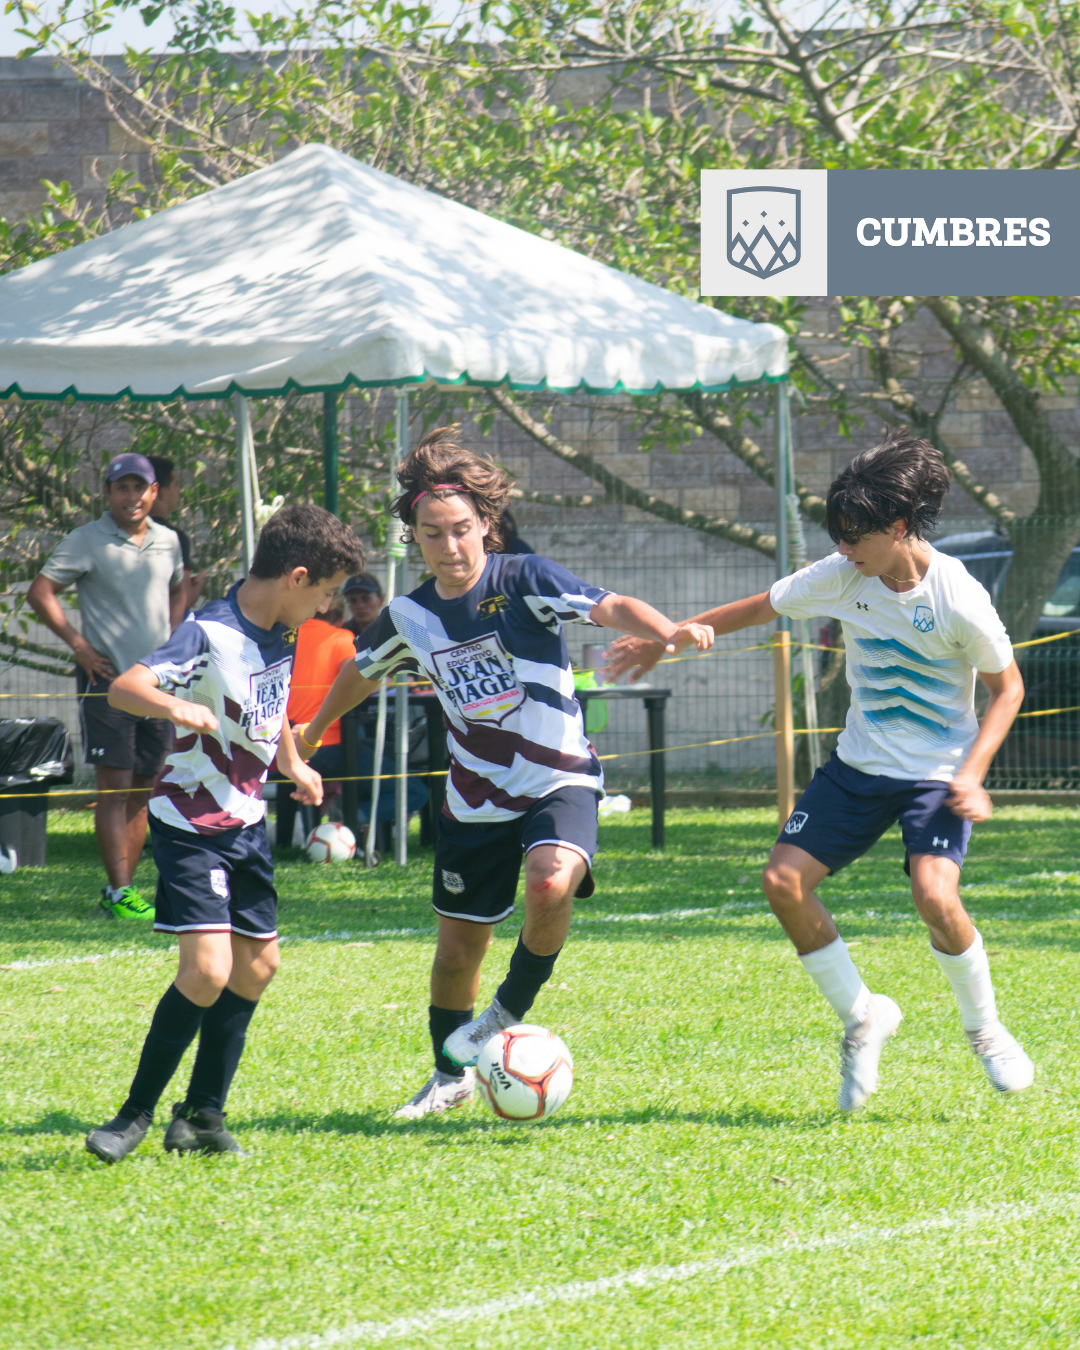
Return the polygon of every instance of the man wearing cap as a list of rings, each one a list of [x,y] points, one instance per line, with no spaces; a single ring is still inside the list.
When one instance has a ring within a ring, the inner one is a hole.
[[[348,579],[342,589],[342,593],[349,608],[350,616],[341,626],[355,636],[361,635],[380,614],[384,603],[384,594],[381,584],[375,576],[367,573],[361,573]]]
[[[71,647],[76,660],[85,761],[95,766],[97,776],[96,833],[109,884],[102,890],[101,907],[110,918],[153,920],[154,912],[132,883],[147,832],[147,798],[172,744],[171,722],[138,717],[108,706],[107,691],[113,678],[165,643],[183,616],[184,576],[180,543],[174,531],[150,519],[158,491],[155,471],[147,458],[135,452],[117,455],[107,467],[104,490],[107,511],[101,517],[72,531],[53,553],[29,589],[28,602],[42,622]],[[73,582],[78,599],[81,633],[66,619],[58,595]]]

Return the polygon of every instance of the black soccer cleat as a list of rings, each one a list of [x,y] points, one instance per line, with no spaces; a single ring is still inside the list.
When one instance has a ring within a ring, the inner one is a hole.
[[[243,1158],[248,1156],[231,1135],[225,1126],[225,1113],[208,1108],[192,1108],[187,1102],[174,1104],[173,1119],[165,1133],[164,1146],[166,1150],[187,1153],[200,1152],[204,1154],[227,1153]]]
[[[141,1113],[133,1119],[119,1116],[88,1133],[85,1140],[86,1149],[103,1161],[110,1165],[122,1160],[142,1142],[153,1119],[147,1113]]]

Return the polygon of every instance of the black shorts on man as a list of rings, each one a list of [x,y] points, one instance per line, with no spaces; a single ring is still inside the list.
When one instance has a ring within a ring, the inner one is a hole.
[[[154,861],[159,874],[155,906],[155,931],[175,933],[194,932],[231,932],[262,941],[277,937],[276,918],[277,893],[274,884],[272,858],[264,822],[209,835],[178,829],[149,816]]]
[[[439,818],[434,870],[433,909],[442,916],[480,923],[498,923],[511,915],[523,858],[533,848],[544,843],[558,845],[577,851],[586,860],[587,870],[575,898],[589,898],[595,890],[590,864],[597,851],[597,809],[600,798],[591,788],[563,786],[533,804],[523,815],[507,821],[484,823],[463,823],[443,813]]]
[[[816,773],[779,835],[776,842],[800,847],[834,874],[867,852],[893,823],[900,823],[905,850],[905,871],[910,873],[909,858],[918,853],[949,858],[962,868],[971,832],[971,823],[955,815],[946,804],[952,784],[934,780],[912,781],[867,774],[844,763],[835,752]]]
[[[174,744],[173,725],[169,720],[139,717],[122,710],[110,707],[107,696],[111,681],[94,682],[80,667],[77,673],[77,690],[80,695],[79,710],[85,762],[97,766],[131,771],[137,776],[156,778]]]

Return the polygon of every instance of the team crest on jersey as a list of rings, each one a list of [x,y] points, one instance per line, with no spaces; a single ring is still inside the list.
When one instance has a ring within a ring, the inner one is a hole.
[[[298,628],[293,628],[286,631],[283,636],[284,644],[290,646],[295,646],[298,634]]]
[[[511,659],[497,633],[490,633],[472,641],[430,653],[430,660],[434,668],[433,679],[450,705],[465,721],[483,725],[499,725],[525,701],[526,693],[517,680]]]
[[[224,899],[229,899],[229,890],[227,872],[221,868],[212,868],[209,875],[211,887],[215,894]]]
[[[497,612],[507,609],[509,603],[504,595],[500,594],[483,601],[478,604],[478,613],[486,617],[493,617]]]
[[[256,742],[273,743],[279,738],[288,698],[292,661],[290,657],[250,676],[250,691],[241,716],[241,723],[249,739]]]
[[[915,610],[913,620],[913,625],[916,630],[923,633],[929,633],[934,631],[935,624],[933,611],[929,606],[918,605]]]
[[[463,877],[458,873],[446,869],[442,869],[441,874],[444,888],[449,894],[459,895],[463,893],[465,889],[465,883]]]

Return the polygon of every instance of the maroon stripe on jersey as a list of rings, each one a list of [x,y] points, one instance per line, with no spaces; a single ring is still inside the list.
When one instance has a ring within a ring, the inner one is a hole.
[[[454,787],[469,807],[475,810],[488,803],[502,809],[517,812],[525,812],[540,799],[528,796],[511,796],[489,780],[462,766],[456,759],[452,759],[449,776]]]
[[[201,834],[215,834],[242,826],[246,823],[222,808],[206,787],[200,784],[192,795],[178,785],[159,780],[158,789],[154,791],[153,797],[167,797],[182,816]]]
[[[231,757],[226,755],[215,738],[209,735],[201,737],[201,748],[215,769],[237,789],[249,796],[256,795],[268,762],[261,759],[245,747],[230,742]]]
[[[226,694],[223,698],[224,711],[227,717],[235,723],[239,725],[243,715],[243,711],[240,705]]]
[[[516,755],[530,762],[568,773],[599,775],[599,767],[596,758],[566,754],[552,747],[543,746],[527,739],[518,733],[493,726],[477,726],[471,724],[467,733],[463,733],[448,719],[447,725],[455,741],[472,754],[490,763],[510,768]]]

